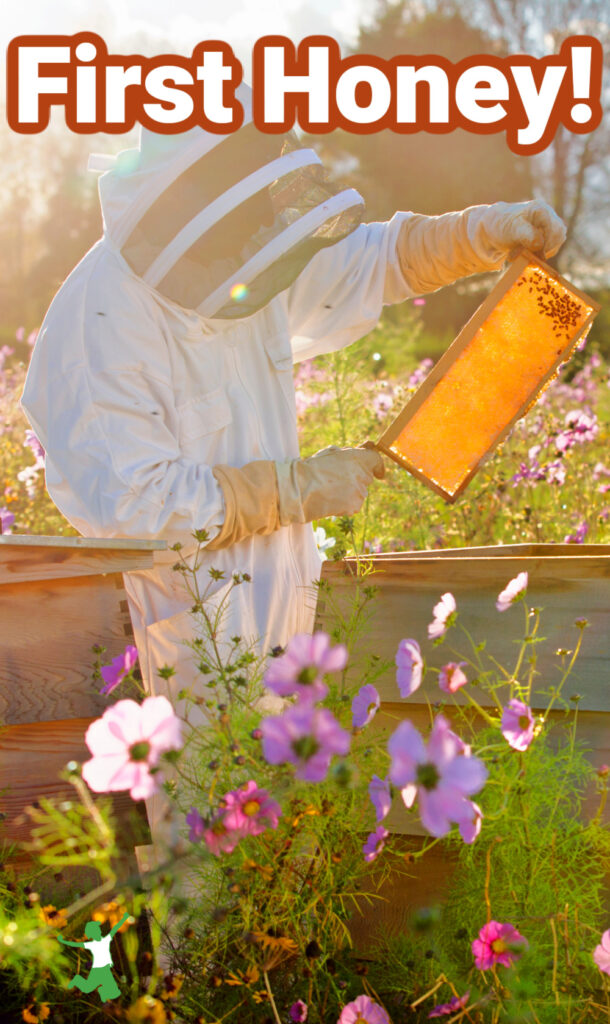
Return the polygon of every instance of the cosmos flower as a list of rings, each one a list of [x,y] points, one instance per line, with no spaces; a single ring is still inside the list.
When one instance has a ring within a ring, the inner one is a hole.
[[[440,689],[448,693],[455,693],[461,687],[468,683],[468,680],[461,668],[466,665],[466,661],[457,663],[451,662],[441,668],[438,681]]]
[[[283,655],[270,661],[264,676],[264,683],[277,695],[284,697],[295,694],[301,699],[313,702],[321,700],[327,695],[328,689],[323,677],[328,673],[342,671],[347,663],[348,653],[344,645],[331,646],[329,635],[323,632],[319,632],[312,634],[297,634],[290,640]]]
[[[475,958],[475,966],[480,970],[486,970],[497,964],[508,967],[521,956],[523,951],[527,946],[527,941],[512,924],[499,922],[491,920],[481,928],[478,939],[472,941],[472,951]]]
[[[291,707],[280,716],[273,716],[263,719],[260,726],[262,733],[262,748],[265,759],[271,764],[292,763],[296,766],[296,777],[308,781],[320,781],[326,777],[332,754],[346,755],[350,747],[350,737],[328,709],[316,709],[308,702]]]
[[[376,688],[371,684],[367,684],[358,691],[352,702],[352,726],[355,728],[362,728],[366,726],[371,722],[380,706],[380,697]]]
[[[99,692],[106,695],[113,691],[122,681],[128,673],[132,670],[138,659],[138,655],[137,648],[133,645],[127,645],[123,653],[114,658],[109,666],[105,666],[100,669],[100,672],[105,684]]]
[[[428,1019],[451,1015],[464,1008],[467,1004],[471,993],[468,990],[463,996],[459,997],[455,996],[450,999],[449,1002],[437,1005],[428,1015]]]
[[[282,812],[280,806],[275,800],[271,799],[266,789],[259,789],[254,780],[249,780],[245,785],[236,790],[227,793],[222,799],[221,804],[226,809],[224,815],[224,823],[227,829],[232,831],[236,830],[240,832],[242,836],[260,834],[268,828],[276,828]]]
[[[505,611],[525,594],[528,584],[528,572],[525,571],[520,573],[508,583],[504,590],[499,594],[496,603],[497,610],[501,612]]]
[[[380,1005],[376,1003],[368,995],[361,995],[344,1007],[336,1024],[390,1024],[390,1020],[386,1012]]]
[[[299,999],[294,1003],[291,1006],[289,1010],[289,1014],[291,1021],[295,1024],[302,1024],[302,1022],[306,1022],[308,1017],[308,1008],[306,1003]]]
[[[401,722],[389,740],[388,747],[392,760],[389,776],[391,782],[400,787],[403,800],[407,807],[412,807],[417,797],[422,824],[433,836],[442,837],[450,831],[452,823],[466,823],[473,820],[473,804],[466,798],[481,790],[487,777],[487,770],[483,762],[470,754],[469,749],[450,728],[446,719],[440,714],[434,722],[427,745],[414,725],[407,720]]]
[[[375,831],[369,834],[366,841],[363,846],[364,858],[366,862],[372,862],[381,852],[385,845],[385,841],[390,833],[380,824]]]
[[[401,697],[406,698],[412,695],[421,685],[423,670],[423,660],[418,642],[413,639],[402,639],[399,644],[395,658],[397,668],[396,681]]]
[[[610,975],[610,930],[607,930],[602,934],[600,943],[596,947],[593,953],[593,959],[601,972]]]
[[[518,699],[514,698],[509,701],[508,706],[503,709],[501,721],[501,732],[511,747],[520,751],[526,751],[534,737],[534,720],[530,707]]]
[[[447,592],[441,596],[440,600],[434,608],[433,613],[434,617],[433,622],[428,625],[428,639],[436,639],[444,635],[453,622],[456,611],[456,604],[455,599],[451,593]]]
[[[93,792],[109,792],[129,789],[133,800],[145,799],[157,791],[163,780],[161,771],[150,772],[158,767],[161,755],[170,750],[178,750],[182,745],[181,724],[166,696],[147,697],[141,705],[132,700],[121,700],[105,711],[103,716],[90,724],[85,735],[85,741],[93,757],[82,765],[82,776]]]
[[[368,792],[376,813],[376,818],[378,822],[382,821],[388,814],[391,807],[392,800],[389,782],[387,779],[383,780],[375,774],[372,778],[368,788]]]

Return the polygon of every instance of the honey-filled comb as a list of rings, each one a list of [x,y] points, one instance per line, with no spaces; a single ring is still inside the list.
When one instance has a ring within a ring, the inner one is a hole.
[[[601,306],[557,274],[550,266],[525,250],[520,252],[399,415],[374,445],[450,502],[455,501],[473,477],[484,459],[503,441],[517,420],[524,415],[585,334]]]

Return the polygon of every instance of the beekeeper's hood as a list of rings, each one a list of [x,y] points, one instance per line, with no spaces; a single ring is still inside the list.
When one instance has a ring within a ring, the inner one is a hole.
[[[142,128],[138,149],[124,151],[114,158],[91,158],[90,167],[98,170],[110,166],[98,181],[106,235],[136,274],[166,297],[205,317],[236,318],[250,315],[291,284],[316,252],[341,240],[358,226],[365,206],[358,192],[330,183],[315,151],[300,147],[296,135],[264,135],[252,125],[251,90],[242,84],[236,94],[244,109],[244,126],[230,135],[218,135],[196,128],[178,135],[160,135]]]

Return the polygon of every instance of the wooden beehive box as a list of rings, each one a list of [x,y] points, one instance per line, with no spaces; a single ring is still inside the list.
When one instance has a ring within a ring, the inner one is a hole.
[[[29,839],[29,824],[23,808],[42,797],[73,798],[73,788],[57,776],[70,760],[82,761],[90,757],[83,738],[89,722],[101,715],[109,703],[92,681],[93,644],[104,646],[106,662],[122,652],[133,637],[122,572],[152,568],[154,550],[165,547],[163,541],[118,540],[8,535],[0,536],[0,719],[4,727],[0,732],[0,809],[5,816],[1,835],[6,843],[21,843]],[[132,815],[134,805],[126,793],[115,797],[115,810],[124,823]],[[17,858],[27,863],[27,855],[21,850]],[[129,830],[125,828],[127,848]]]
[[[538,666],[548,687],[560,678],[560,659],[553,653],[560,648],[574,649],[579,633],[573,621],[584,616],[591,625],[585,630],[581,652],[563,692],[566,697],[579,693],[579,737],[591,749],[590,758],[595,767],[610,762],[610,545],[521,544],[504,546],[383,554],[368,559],[375,572],[364,581],[379,591],[370,605],[370,616],[351,662],[356,667],[372,654],[391,664],[375,683],[383,704],[373,725],[395,727],[399,720],[408,716],[419,729],[426,730],[430,722],[430,705],[445,697],[438,688],[436,674],[431,674],[411,697],[402,700],[396,686],[394,657],[400,639],[416,638],[428,665],[439,667],[456,658],[448,650],[455,642],[461,651],[468,651],[467,643],[454,629],[439,647],[427,639],[427,627],[433,618],[432,609],[443,593],[450,591],[456,599],[458,615],[475,641],[486,640],[486,649],[503,665],[514,665],[526,621],[521,604],[501,613],[496,610],[496,598],[508,581],[525,569],[529,573],[528,606],[542,608],[540,635],[548,639],[537,647]],[[390,901],[375,910],[375,924],[392,930],[402,925],[412,908],[439,898],[451,874],[450,867],[436,849],[419,863],[413,881],[397,885],[392,879],[382,891]],[[333,587],[330,597],[320,590],[315,628],[332,630],[338,609],[349,609],[356,592],[355,559],[324,563],[322,577]],[[385,824],[392,832],[413,836],[424,835],[423,830],[405,811],[397,799]],[[370,921],[363,920],[354,924],[355,941],[365,940]],[[490,705],[489,696],[473,687],[468,687],[481,705]],[[446,702],[468,703],[460,691]]]

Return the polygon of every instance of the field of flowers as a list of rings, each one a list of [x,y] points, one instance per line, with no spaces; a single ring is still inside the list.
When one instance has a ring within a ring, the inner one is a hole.
[[[65,767],[75,797],[56,806],[46,798],[30,809],[36,857],[30,874],[18,873],[6,848],[0,873],[0,979],[7,1021],[234,1024],[417,1024],[431,1019],[478,1024],[595,1024],[610,1020],[610,939],[607,880],[610,869],[610,832],[604,816],[610,768],[593,769],[577,738],[578,702],[562,695],[587,631],[585,618],[565,622],[566,648],[555,652],[560,671],[553,685],[536,669],[538,645],[544,643],[544,610],[529,608],[527,572],[498,583],[497,626],[516,639],[511,665],[495,662],[449,591],[429,610],[428,639],[448,651],[439,671],[424,664],[420,638],[408,635],[399,643],[392,668],[404,710],[428,674],[439,691],[423,730],[406,717],[393,727],[380,727],[377,679],[384,669],[372,650],[365,670],[354,668],[353,649],[362,643],[375,588],[364,559],[353,605],[332,635],[296,636],[265,663],[236,637],[222,650],[215,642],[224,607],[211,611],[178,544],[175,567],[189,589],[200,629],[190,646],[207,698],[183,691],[176,707],[163,697],[124,698],[120,688],[139,686],[135,647],[105,665],[103,650],[92,683],[108,697],[109,707],[86,731],[89,760]],[[583,348],[482,470],[459,502],[451,508],[396,466],[373,491],[359,516],[318,523],[318,543],[328,557],[402,549],[536,541],[582,544],[610,540],[610,459],[607,454],[608,369],[596,352]],[[330,444],[357,444],[374,437],[430,370],[415,312],[382,326],[354,348],[296,368],[298,411],[304,455]],[[0,352],[2,529],[16,533],[71,533],[44,493],[44,453],[18,410],[27,342],[22,335]],[[443,850],[454,869],[445,899],[415,912],[400,935],[375,934],[366,948],[353,948],[349,922],[364,912],[372,923],[382,884],[403,884],[431,851]],[[172,825],[155,865],[138,878],[122,876],[116,824],[107,793],[127,791],[133,801],[162,796]],[[91,968],[80,947],[112,933],[114,967]],[[424,840],[392,834],[384,823],[395,808],[424,832]],[[99,884],[84,890],[69,872],[95,863]],[[250,579],[236,572],[224,602]],[[483,707],[471,692],[474,683],[488,698]]]

